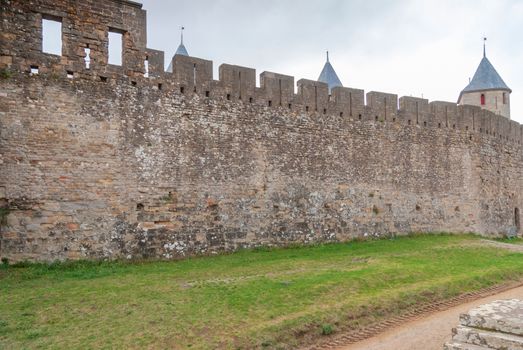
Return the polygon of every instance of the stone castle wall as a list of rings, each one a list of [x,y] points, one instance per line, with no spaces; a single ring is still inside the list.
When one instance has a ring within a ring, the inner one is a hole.
[[[257,88],[254,69],[226,64],[220,65],[218,81],[212,78],[212,61],[192,57],[174,56],[172,73],[164,72],[164,53],[145,47],[145,13],[137,4],[124,1],[1,1],[2,39],[0,50],[0,201],[4,208],[0,236],[0,256],[15,260],[41,260],[95,258],[175,258],[266,245],[338,241],[359,237],[385,236],[410,232],[477,232],[485,235],[518,233],[515,214],[523,208],[523,128],[517,123],[478,108],[397,95],[346,88],[334,88],[330,97],[326,84],[302,79],[297,82],[298,92],[294,93],[294,77],[263,71]],[[63,56],[41,53],[41,19],[51,16],[62,21]],[[107,65],[107,31],[116,29],[124,35],[123,66]],[[88,42],[92,59],[89,69],[85,68],[84,49]],[[146,60],[150,69],[144,77]]]

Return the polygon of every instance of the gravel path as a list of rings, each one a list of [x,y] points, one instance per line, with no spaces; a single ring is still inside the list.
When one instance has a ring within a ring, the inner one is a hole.
[[[515,298],[523,300],[523,287],[519,287],[504,292],[457,306],[444,311],[437,312],[433,314],[423,318],[407,322],[397,327],[389,329],[382,333],[366,340],[343,347],[335,348],[339,350],[442,350],[445,342],[451,340],[451,329],[458,325],[459,314],[467,311],[479,305],[500,299],[508,299]]]

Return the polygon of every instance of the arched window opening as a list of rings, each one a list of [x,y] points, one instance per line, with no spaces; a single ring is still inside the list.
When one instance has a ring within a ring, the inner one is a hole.
[[[485,94],[481,94],[481,102],[480,100],[481,104],[481,105],[485,105]]]

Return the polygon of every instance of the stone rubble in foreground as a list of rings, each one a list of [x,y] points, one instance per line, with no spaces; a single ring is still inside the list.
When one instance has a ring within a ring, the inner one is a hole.
[[[523,300],[512,299],[510,300],[500,300],[487,304],[479,306],[460,316],[460,324],[457,328],[453,329],[453,340],[445,345],[443,350],[481,350],[485,349],[506,350],[523,350]]]

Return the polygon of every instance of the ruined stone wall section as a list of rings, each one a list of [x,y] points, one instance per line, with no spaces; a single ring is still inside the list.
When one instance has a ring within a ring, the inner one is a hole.
[[[297,82],[298,92],[294,94],[294,77],[264,71],[260,76],[261,87],[256,87],[255,69],[222,63],[219,69],[219,80],[213,80],[212,61],[193,57],[175,56],[172,61],[173,73],[164,72],[164,52],[146,48],[146,15],[140,4],[123,0],[114,0],[101,2],[93,0],[85,1],[65,0],[61,1],[35,0],[30,1],[12,0],[2,2],[2,45],[0,49],[0,69],[10,72],[23,72],[30,75],[31,67],[38,67],[38,73],[58,77],[71,76],[75,79],[101,80],[110,84],[132,84],[138,86],[152,86],[172,92],[186,94],[197,94],[203,97],[236,101],[258,105],[307,112],[342,116],[346,118],[380,122],[388,121],[408,125],[456,129],[473,133],[482,133],[510,142],[523,144],[523,127],[500,116],[469,105],[459,106],[449,102],[429,102],[425,99],[410,97],[400,97],[398,106],[398,95],[373,91],[367,93],[365,106],[362,90],[338,87],[329,95],[327,86],[319,82],[302,79]],[[46,16],[62,21],[63,41],[62,56],[50,55],[42,52],[41,23]],[[123,33],[123,61],[121,66],[107,65],[108,33],[111,29]],[[87,46],[90,50],[90,68],[86,68],[85,59]],[[149,67],[146,75],[145,60]]]
[[[146,14],[139,4],[122,0],[101,1],[93,0],[80,1],[70,0],[57,1],[41,0],[2,0],[0,12],[2,45],[0,51],[2,68],[23,72],[30,72],[32,67],[37,67],[40,73],[64,76],[70,71],[75,77],[88,78],[103,76],[143,76],[146,56]],[[62,56],[42,52],[42,19],[51,19],[62,23]],[[108,65],[108,31],[120,32],[123,37],[122,66]],[[87,70],[85,62],[86,49],[90,49],[90,66]]]

